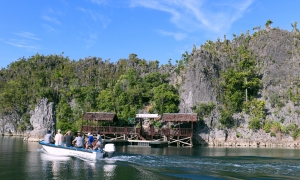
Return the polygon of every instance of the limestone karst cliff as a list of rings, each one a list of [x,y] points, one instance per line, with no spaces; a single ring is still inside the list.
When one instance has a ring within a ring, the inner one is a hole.
[[[228,40],[213,42],[208,42],[199,49],[193,52],[190,57],[188,66],[183,71],[181,78],[184,79],[179,89],[181,99],[180,104],[180,112],[191,112],[194,105],[198,106],[202,103],[214,102],[217,107],[223,103],[218,98],[220,91],[220,81],[222,81],[222,73],[231,67],[235,67],[237,63],[234,59],[233,55],[237,48],[242,47],[248,51],[254,59],[256,63],[257,74],[261,81],[261,87],[255,98],[265,102],[264,110],[266,114],[265,118],[259,120],[261,128],[256,130],[249,128],[249,122],[251,118],[244,112],[232,114],[234,125],[227,127],[222,126],[219,121],[220,113],[217,108],[208,116],[204,118],[205,126],[199,126],[195,139],[198,139],[200,144],[239,144],[257,146],[255,145],[285,144],[285,146],[298,146],[292,138],[293,130],[289,131],[289,127],[295,126],[299,126],[299,115],[300,109],[298,88],[300,84],[299,77],[300,64],[299,47],[300,42],[298,33],[281,30],[276,28],[274,29],[258,31],[252,35],[247,34],[243,34],[230,42]],[[263,126],[268,123],[272,124],[270,130],[265,131]]]
[[[249,144],[256,145],[288,142],[290,147],[300,137],[299,122],[300,107],[299,78],[299,46],[300,40],[298,31],[291,32],[277,28],[268,28],[251,33],[247,32],[239,35],[230,40],[225,37],[214,42],[209,40],[199,47],[194,47],[190,53],[186,52],[176,64],[171,63],[160,65],[158,61],[148,61],[138,58],[136,54],[130,54],[128,59],[122,59],[114,63],[94,57],[88,57],[83,60],[73,61],[60,55],[43,56],[38,54],[28,59],[23,58],[11,64],[8,69],[1,69],[0,74],[0,99],[3,103],[0,108],[0,120],[1,130],[19,132],[26,130],[26,126],[19,122],[32,125],[38,137],[42,134],[46,128],[54,129],[47,120],[54,116],[54,108],[52,104],[47,110],[45,103],[38,103],[41,110],[29,115],[30,110],[34,109],[38,100],[45,96],[55,104],[55,115],[57,120],[67,127],[76,130],[83,111],[110,111],[117,112],[124,122],[138,112],[150,112],[157,113],[161,97],[155,97],[155,92],[163,93],[167,90],[171,90],[165,95],[171,95],[170,106],[175,108],[166,110],[186,113],[197,112],[199,116],[199,122],[195,129],[195,144]],[[42,128],[39,124],[46,124]]]
[[[41,98],[35,108],[31,113],[31,115],[30,122],[33,127],[33,130],[29,132],[28,139],[30,141],[36,141],[40,139],[43,139],[48,130],[49,130],[53,133],[55,132],[56,128],[55,108],[54,103],[52,102],[48,102],[48,99],[44,98]]]

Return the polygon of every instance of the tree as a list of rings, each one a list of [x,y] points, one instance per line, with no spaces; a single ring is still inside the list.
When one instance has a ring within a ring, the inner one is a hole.
[[[97,109],[103,112],[116,112],[115,97],[113,91],[109,89],[106,89],[101,91],[96,100],[97,100]]]
[[[298,33],[299,31],[299,29],[297,27],[298,22],[297,21],[291,24],[291,25],[293,28],[292,32]]]
[[[167,113],[175,113],[179,111],[178,107],[179,103],[179,96],[177,90],[171,85],[167,84],[163,84],[159,86],[155,88],[154,87],[154,91],[153,104],[154,104],[153,108],[158,114]]]
[[[266,29],[270,29],[271,27],[272,22],[273,23],[270,19],[268,20],[267,20],[266,24],[265,22]]]

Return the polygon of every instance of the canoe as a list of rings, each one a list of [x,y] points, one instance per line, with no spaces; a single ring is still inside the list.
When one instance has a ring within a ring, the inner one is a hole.
[[[63,145],[57,145],[49,143],[44,143],[44,141],[39,141],[39,144],[42,145],[44,151],[49,154],[59,156],[71,156],[76,157],[93,160],[98,160],[103,158],[105,154],[109,157],[113,157],[112,156],[114,153],[115,149],[114,144],[106,144],[104,149],[96,150],[87,149],[81,148],[71,147],[67,147]],[[105,151],[105,147],[108,151],[107,152]]]

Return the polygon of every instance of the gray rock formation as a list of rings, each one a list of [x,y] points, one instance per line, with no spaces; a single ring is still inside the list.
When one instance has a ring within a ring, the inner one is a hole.
[[[33,127],[33,129],[29,134],[28,140],[31,141],[38,141],[39,139],[43,139],[45,134],[46,134],[47,130],[52,130],[50,131],[55,132],[56,123],[55,112],[55,107],[53,102],[48,103],[48,99],[44,98],[43,97],[38,103],[34,111],[31,112],[31,115],[30,122]]]
[[[8,135],[17,135],[19,133],[17,127],[19,122],[21,118],[18,114],[14,113],[10,113],[12,114],[7,114],[2,117],[2,119],[0,119],[0,130],[1,134]]]
[[[299,72],[300,66],[299,61],[300,55],[299,51],[300,38],[294,33],[275,28],[267,31],[263,30],[258,32],[254,35],[242,35],[232,41],[222,42],[218,41],[213,43],[213,46],[207,46],[196,51],[191,54],[190,61],[184,72],[180,73],[183,81],[179,83],[180,87],[180,112],[186,113],[190,113],[193,106],[198,106],[202,103],[212,102],[217,105],[219,104],[217,97],[220,89],[218,89],[221,73],[229,67],[235,65],[232,61],[232,53],[226,53],[226,48],[234,49],[240,46],[245,46],[255,58],[263,86],[256,98],[266,101],[265,111],[268,113],[266,119],[273,122],[279,122],[282,126],[287,127],[292,124],[300,125],[299,116],[300,116],[299,85],[300,76]],[[243,145],[252,146],[272,146],[274,145],[290,147],[300,146],[288,133],[280,132],[276,132],[275,136],[262,130],[252,130],[248,129],[249,117],[244,113],[232,115],[235,123],[235,128],[223,129],[219,121],[219,113],[216,107],[209,117],[204,118],[205,126],[199,126],[194,137],[195,143],[210,145],[222,145],[239,146]],[[172,77],[174,82],[177,77]]]
[[[1,129],[0,130],[0,134],[12,134],[16,132],[16,128],[14,127],[13,123],[8,122],[4,119],[0,119],[0,125]]]

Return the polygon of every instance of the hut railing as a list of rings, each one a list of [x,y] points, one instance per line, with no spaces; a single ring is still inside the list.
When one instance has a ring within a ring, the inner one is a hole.
[[[140,133],[140,128],[130,127],[125,127],[107,126],[82,126],[82,132],[86,132],[84,133],[90,132],[95,134],[99,129],[101,133],[102,134],[135,134]]]
[[[192,136],[193,130],[192,128],[180,128],[180,129],[178,128],[174,129],[166,128],[162,128],[161,130],[161,134],[167,136]]]
[[[86,133],[89,132],[96,134],[99,129],[101,133],[102,134],[140,134],[140,128],[130,127],[125,127],[107,126],[82,126],[82,131]],[[147,131],[143,131],[143,135],[150,136],[158,135],[171,136],[192,136],[193,134],[193,129],[191,128],[178,128],[174,129],[166,128],[157,129],[151,128]]]

